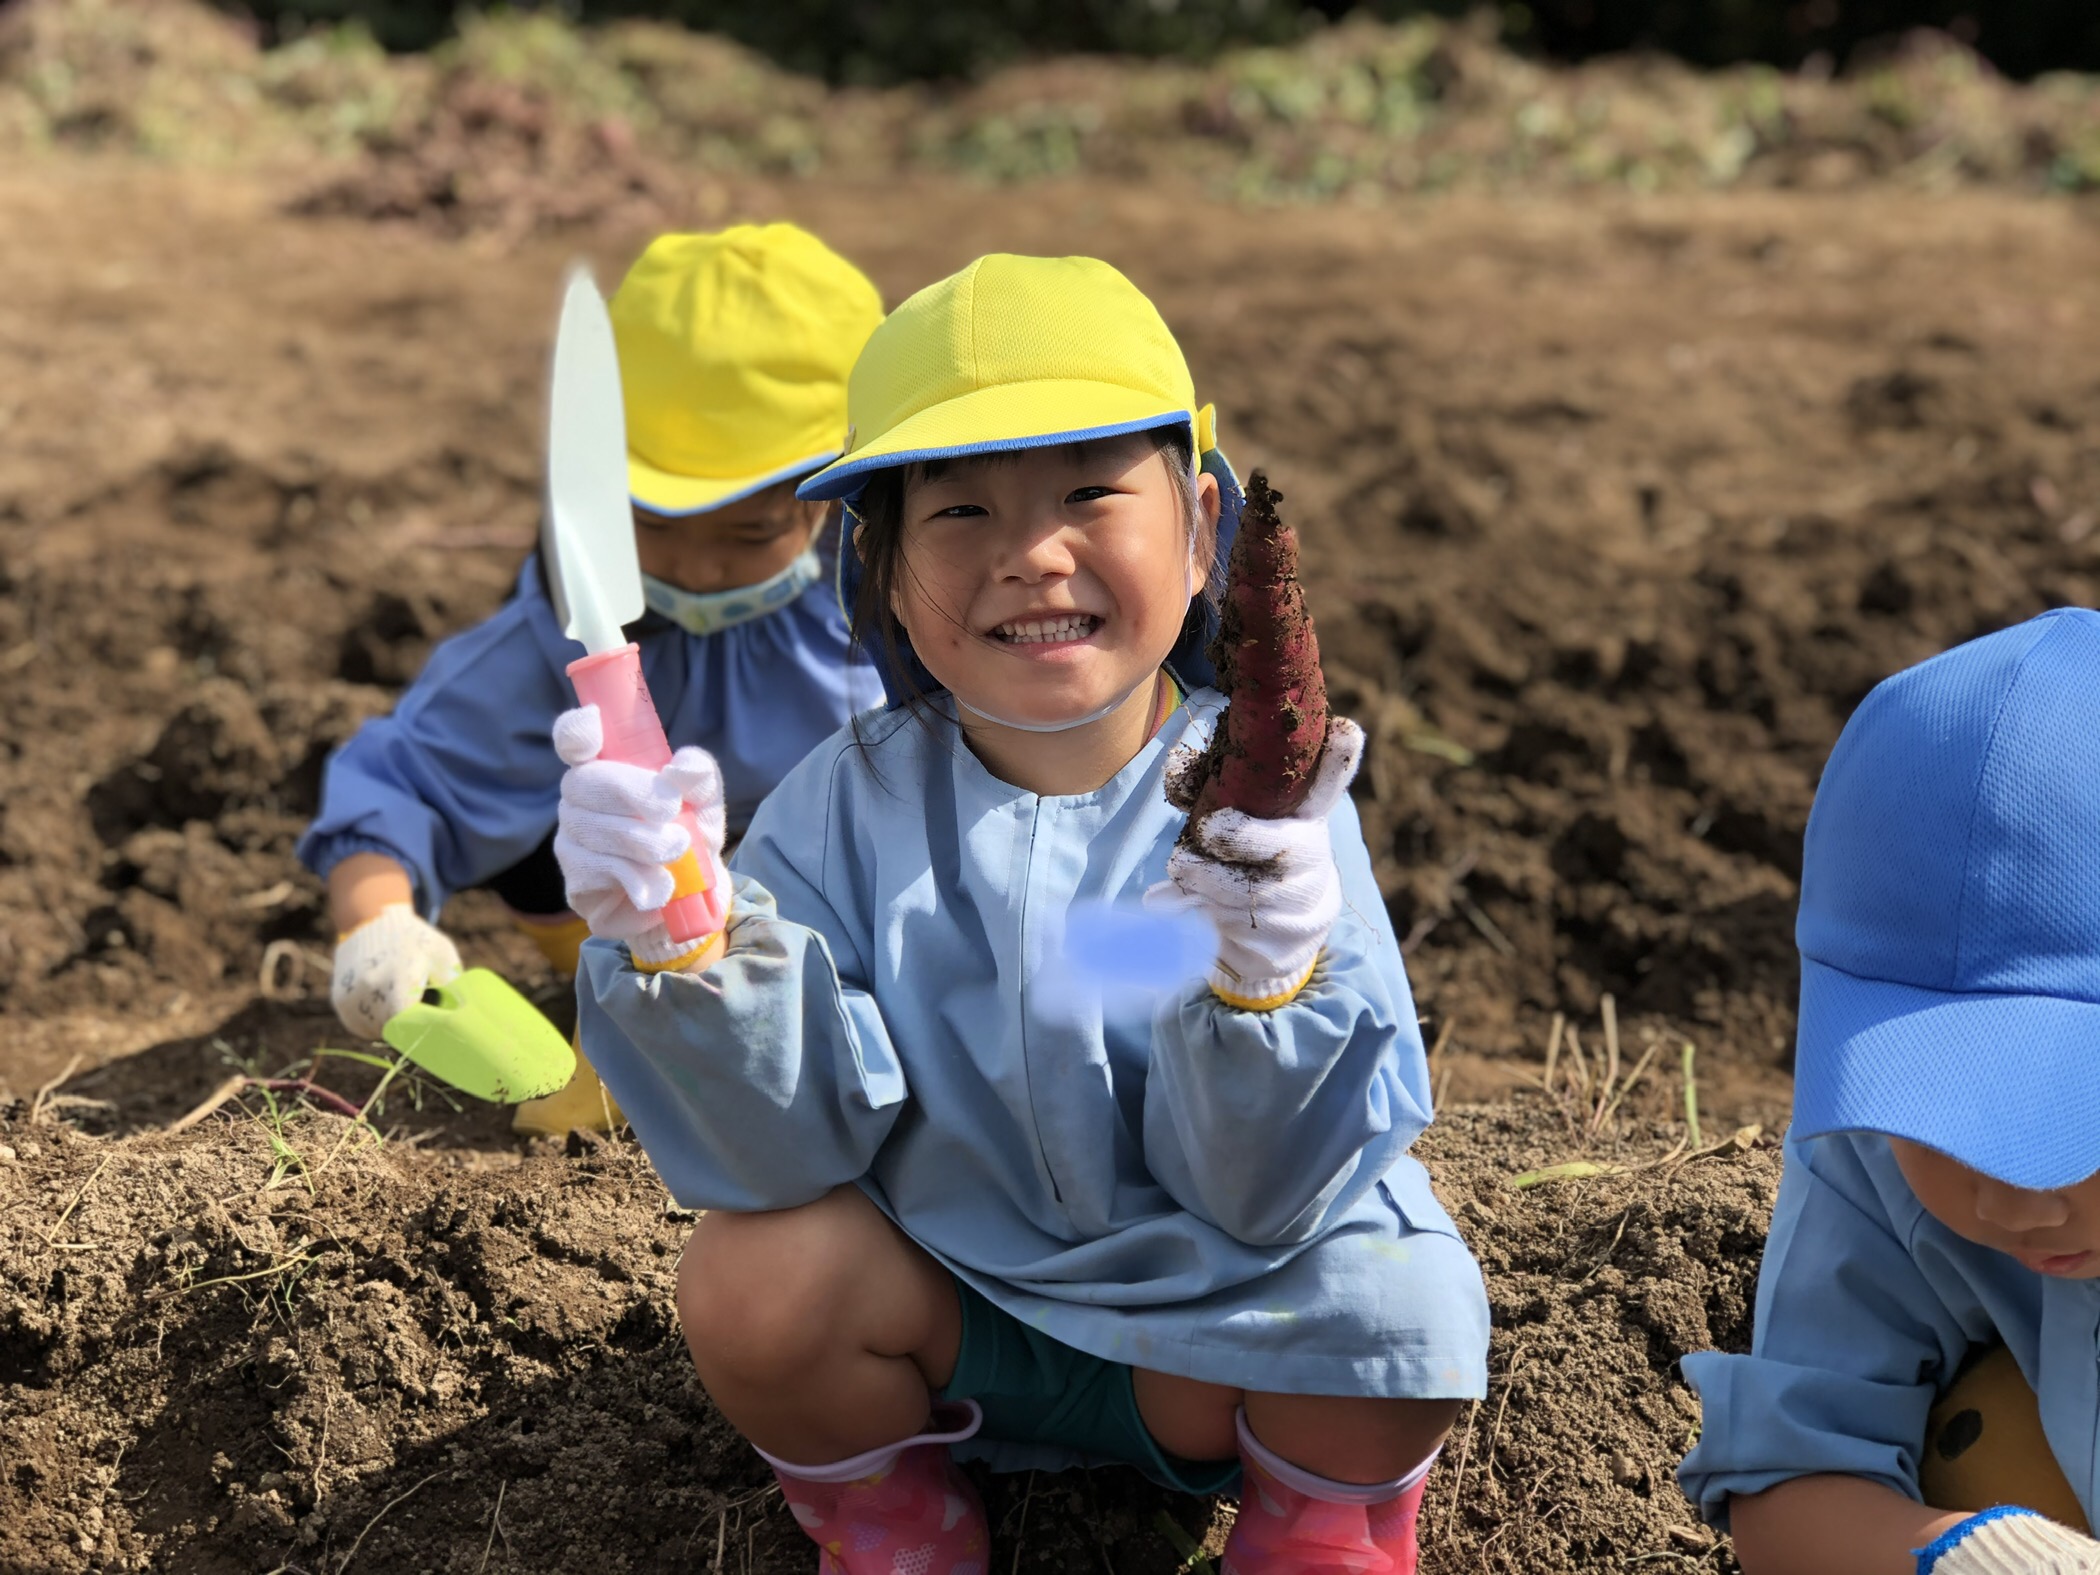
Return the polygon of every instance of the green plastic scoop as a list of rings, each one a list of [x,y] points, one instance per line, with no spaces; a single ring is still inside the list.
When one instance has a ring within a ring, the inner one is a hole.
[[[444,984],[431,985],[422,1001],[396,1014],[383,1028],[384,1040],[429,1074],[475,1097],[500,1104],[513,1104],[559,1091],[573,1077],[577,1060],[569,1043],[546,1017],[500,976],[486,969],[469,969]]]

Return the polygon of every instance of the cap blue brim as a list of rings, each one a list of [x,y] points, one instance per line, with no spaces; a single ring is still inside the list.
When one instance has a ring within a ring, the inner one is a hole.
[[[771,472],[739,482],[730,489],[697,506],[676,506],[647,498],[640,491],[630,488],[631,504],[661,518],[684,519],[710,513],[747,499],[782,483],[820,471],[839,457],[839,451],[832,450],[799,460]]]
[[[797,496],[806,501],[856,501],[871,479],[881,471],[939,460],[971,459],[1044,448],[1063,447],[1145,432],[1173,425],[1190,428],[1190,416],[1179,410],[1116,423],[1036,434],[866,455],[833,464],[797,486]]]
[[[2100,1172],[2100,1079],[2094,1076],[2094,1054],[2100,1050],[2100,1003],[2048,996],[1944,992],[1857,977],[1804,957],[1792,1136],[1808,1138],[1843,1131],[1865,1131],[1909,1139],[2013,1186],[2037,1190],[2066,1188]]]

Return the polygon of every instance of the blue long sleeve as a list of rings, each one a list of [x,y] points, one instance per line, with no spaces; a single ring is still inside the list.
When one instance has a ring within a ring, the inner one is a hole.
[[[619,1098],[666,1186],[683,1206],[746,1212],[795,1207],[865,1174],[907,1098],[905,1079],[881,1016],[866,993],[843,983],[830,942],[814,928],[782,919],[773,896],[750,878],[737,879],[727,954],[703,974],[634,972],[624,948],[595,940],[584,948],[579,1031],[597,1067]]]
[[[1431,1119],[1425,1056],[1395,938],[1377,889],[1353,804],[1343,800],[1332,816],[1332,833],[1344,891],[1344,909],[1310,984],[1286,1006],[1264,1013],[1231,1010],[1203,986],[1192,989],[1156,1023],[1144,1124],[1146,1165],[1179,1204],[1240,1241],[1264,1247],[1303,1243],[1350,1209],[1400,1158]]]
[[[1945,1250],[1951,1234],[1927,1218],[1901,1179],[1883,1139],[1867,1137],[1790,1142],[1757,1295],[1753,1349],[1749,1356],[1702,1353],[1684,1358],[1684,1374],[1701,1397],[1705,1417],[1699,1443],[1680,1467],[1680,1481],[1707,1520],[1725,1526],[1729,1496],[1754,1494],[1796,1477],[1829,1473],[1872,1480],[1915,1499],[1927,1413],[1971,1343],[1988,1343],[2002,1320],[2012,1341],[2026,1318],[2019,1303],[2040,1297],[2036,1275],[2001,1279],[1981,1298],[1962,1283],[1961,1252]]]
[[[483,623],[442,643],[390,715],[367,722],[328,762],[320,811],[299,846],[300,858],[321,877],[351,852],[371,850],[388,854],[410,870],[420,908],[433,919],[451,893],[486,882],[531,854],[554,828],[563,768],[550,743],[552,720],[574,703],[565,668],[582,650],[563,635],[533,560],[524,565],[513,598]],[[778,612],[700,638],[654,619],[638,629],[644,673],[673,748],[693,743],[710,750],[722,768],[730,835],[741,835],[760,801],[803,756],[858,710],[881,700],[880,685],[870,665],[850,660],[845,620],[828,586],[818,585]]]
[[[299,856],[322,877],[351,852],[371,850],[389,853],[410,872],[421,911],[434,919],[449,895],[498,875],[529,855],[551,831],[563,767],[551,744],[551,721],[571,700],[556,651],[562,638],[543,596],[520,594],[482,623],[440,644],[391,714],[367,721],[327,763],[320,812],[300,843]]]

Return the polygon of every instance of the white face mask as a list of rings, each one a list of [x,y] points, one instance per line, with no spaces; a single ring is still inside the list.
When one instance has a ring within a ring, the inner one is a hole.
[[[710,593],[695,593],[645,574],[643,580],[644,601],[649,609],[696,636],[706,636],[765,616],[791,603],[823,578],[823,567],[814,549],[806,550],[780,572],[756,584]]]

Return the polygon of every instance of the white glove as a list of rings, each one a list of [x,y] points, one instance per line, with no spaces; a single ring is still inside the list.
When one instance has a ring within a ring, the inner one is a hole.
[[[330,1000],[341,1022],[353,1034],[368,1040],[380,1039],[387,1020],[416,1002],[430,984],[447,982],[461,972],[461,961],[454,943],[407,904],[391,904],[341,938],[335,951]]]
[[[1341,908],[1341,889],[1328,829],[1328,816],[1355,777],[1365,737],[1354,721],[1336,717],[1306,800],[1288,817],[1264,821],[1230,809],[1216,811],[1203,823],[1193,845],[1177,846],[1168,861],[1168,880],[1147,891],[1147,905],[1202,912],[1220,934],[1217,961],[1210,977],[1213,990],[1230,1005],[1280,1004],[1305,984]],[[1184,744],[1167,770],[1170,782],[1196,752]]]
[[[2019,1511],[1978,1523],[1972,1521],[1955,1528],[1960,1540],[1926,1566],[1930,1575],[2096,1575],[2100,1570],[2100,1543],[2033,1512]]]
[[[558,756],[570,767],[563,777],[554,852],[565,878],[568,901],[595,935],[625,941],[638,963],[662,965],[677,960],[693,946],[672,940],[658,914],[674,893],[674,880],[665,866],[688,850],[691,838],[677,819],[682,807],[691,807],[701,833],[701,861],[715,890],[726,890],[727,874],[721,857],[727,812],[720,769],[711,755],[698,747],[684,746],[659,772],[598,758],[604,744],[598,707],[590,704],[564,713],[554,722],[553,737]]]

